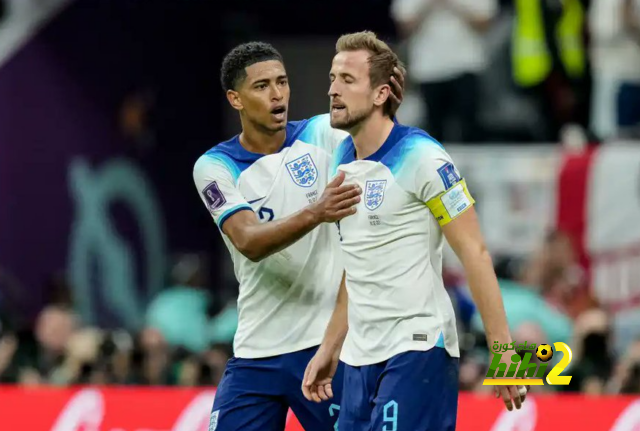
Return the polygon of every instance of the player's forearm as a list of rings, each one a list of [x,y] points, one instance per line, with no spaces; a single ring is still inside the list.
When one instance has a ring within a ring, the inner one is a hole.
[[[345,276],[343,275],[337,298],[335,307],[325,333],[324,339],[320,348],[329,352],[334,355],[339,355],[348,331],[348,298],[345,281]]]
[[[301,210],[287,217],[260,224],[253,212],[248,218],[243,215],[248,212],[242,211],[231,217],[232,223],[227,222],[223,230],[229,237],[236,248],[245,256],[253,261],[259,261],[286,248],[301,238],[322,223],[327,222],[334,222],[355,213],[355,206],[360,200],[361,189],[356,185],[341,185],[345,177],[344,172],[339,172],[327,185],[321,196],[317,201]],[[233,222],[235,216],[237,222]]]
[[[303,237],[322,222],[310,206],[287,217],[269,222],[247,226],[235,245],[241,253],[251,260],[257,262],[273,254],[283,250]]]
[[[510,343],[511,339],[501,294],[496,276],[493,267],[492,260],[484,245],[478,245],[463,252],[459,255],[465,270],[471,292],[484,324],[486,336],[489,343],[497,341],[501,343]]]

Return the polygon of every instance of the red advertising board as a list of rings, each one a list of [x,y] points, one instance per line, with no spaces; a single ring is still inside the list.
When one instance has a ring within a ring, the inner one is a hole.
[[[69,389],[0,387],[0,430],[56,431],[207,431],[210,407],[216,390],[152,388],[81,388]],[[500,401],[492,397],[463,393],[459,401],[458,431],[640,431],[640,397],[591,397],[579,395],[547,396],[530,396],[522,410],[508,412]],[[290,414],[286,431],[303,431],[294,416]]]

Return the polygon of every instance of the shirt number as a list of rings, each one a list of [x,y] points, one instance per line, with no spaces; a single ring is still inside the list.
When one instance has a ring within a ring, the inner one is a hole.
[[[258,212],[258,213],[260,220],[267,221],[272,221],[274,218],[274,213],[272,209],[265,207],[261,207]]]

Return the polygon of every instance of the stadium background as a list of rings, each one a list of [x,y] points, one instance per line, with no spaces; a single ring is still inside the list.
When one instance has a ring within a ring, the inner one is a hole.
[[[226,105],[217,73],[223,55],[237,43],[255,39],[272,42],[283,54],[291,81],[290,119],[304,118],[327,110],[327,74],[336,38],[343,33],[370,28],[405,55],[406,47],[391,16],[389,0],[229,2],[186,0],[5,0],[0,3],[0,428],[5,429],[56,430],[206,430],[211,399],[230,351],[236,320],[237,285],[227,251],[196,193],[191,176],[192,164],[203,151],[238,131],[237,117]],[[447,251],[446,282],[458,314],[462,347],[460,430],[538,430],[562,424],[568,430],[633,430],[640,422],[640,308],[637,301],[640,293],[640,141],[633,127],[600,137],[588,120],[595,76],[589,68],[577,85],[549,76],[550,84],[525,93],[511,81],[510,32],[515,17],[512,1],[500,1],[500,11],[485,35],[489,65],[480,78],[478,140],[463,143],[442,139],[469,181],[501,282],[514,339],[520,342],[566,342],[573,350],[569,387],[537,386],[522,411],[509,413],[481,384],[489,356],[479,321],[455,258]],[[409,82],[399,121],[420,126],[426,114],[415,82]],[[561,109],[550,111],[539,103],[542,94]],[[587,19],[584,28],[588,53],[593,40]]]

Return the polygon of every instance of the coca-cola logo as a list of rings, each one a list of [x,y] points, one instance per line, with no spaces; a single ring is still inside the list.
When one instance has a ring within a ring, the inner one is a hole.
[[[632,403],[621,413],[611,430],[612,431],[640,431],[640,400],[639,400]]]
[[[501,412],[496,421],[490,431],[533,431],[536,429],[537,419],[537,406],[534,398],[528,397],[521,409],[510,411],[505,410]]]
[[[214,388],[202,391],[180,391],[162,390],[158,391],[136,390],[91,389],[87,388],[74,393],[54,418],[52,428],[31,422],[30,429],[57,431],[207,431],[215,392]],[[640,400],[629,397],[603,398],[604,407],[599,410],[595,407],[597,401],[586,398],[580,400],[568,397],[529,397],[520,410],[508,411],[502,408],[499,414],[487,410],[484,403],[477,403],[469,412],[475,411],[479,417],[486,413],[481,426],[475,421],[459,425],[460,430],[487,431],[538,431],[563,423],[571,422],[570,430],[617,431],[640,431]],[[33,403],[25,396],[24,409],[17,404],[10,410],[5,411],[0,422],[1,430],[4,425],[21,423],[19,417],[32,411]],[[287,419],[286,431],[302,431],[300,424],[290,410]],[[144,397],[148,398],[143,404],[148,407],[137,411],[130,402]],[[461,399],[468,405],[474,405],[478,400],[461,393]],[[14,391],[5,398],[15,397],[18,391]],[[576,415],[576,411],[585,411],[585,416]],[[67,397],[68,391],[61,391],[60,396]]]
[[[180,415],[173,426],[172,431],[208,431],[210,412],[215,393],[215,390],[203,392],[197,395],[184,410]]]
[[[100,426],[104,417],[104,398],[100,391],[92,389],[84,389],[74,395],[61,412],[53,426],[51,431],[100,431]]]
[[[91,389],[84,389],[75,394],[65,406],[50,431],[103,431],[101,426],[105,415],[105,407],[104,396],[99,390]],[[173,426],[169,429],[154,430],[147,428],[140,428],[130,431],[208,431],[209,415],[216,390],[212,389],[198,393],[178,416]],[[106,431],[129,431],[122,427],[116,427]]]

